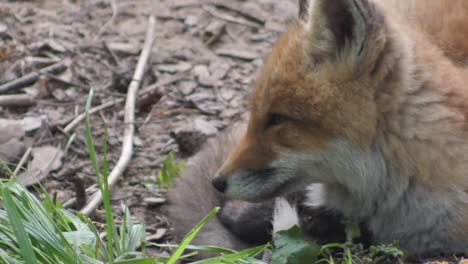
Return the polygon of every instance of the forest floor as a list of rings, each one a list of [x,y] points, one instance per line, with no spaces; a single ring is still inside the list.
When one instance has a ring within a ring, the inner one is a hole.
[[[32,151],[19,171],[19,180],[31,188],[41,183],[52,196],[71,208],[78,209],[84,206],[85,200],[96,188],[91,188],[96,181],[85,143],[84,121],[71,130],[66,127],[78,115],[84,112],[85,103],[90,89],[94,89],[93,106],[124,98],[143,44],[149,15],[156,16],[156,38],[142,83],[141,88],[156,87],[151,94],[137,98],[135,151],[129,166],[113,191],[112,199],[115,212],[121,212],[121,203],[127,204],[134,218],[145,223],[148,234],[159,234],[151,238],[158,242],[171,240],[170,226],[161,209],[165,201],[165,192],[151,187],[165,157],[174,149],[177,159],[186,159],[195,153],[206,139],[227,127],[247,111],[249,93],[255,81],[256,73],[271,45],[297,13],[295,1],[258,0],[254,1],[228,0],[221,1],[143,0],[40,0],[36,1],[0,1],[0,84],[11,82],[27,74],[57,63],[63,65],[59,69],[40,76],[39,80],[15,87],[7,92],[1,91],[0,95],[10,94],[28,96],[28,101],[20,103],[10,102],[0,107],[0,159],[7,161],[14,169],[28,148]],[[119,103],[94,114],[91,119],[93,135],[98,151],[102,150],[105,130],[108,130],[109,158],[111,169],[120,156],[123,132],[123,104]],[[101,210],[91,215],[95,221],[102,221],[104,216]],[[87,197],[81,194],[88,188]]]

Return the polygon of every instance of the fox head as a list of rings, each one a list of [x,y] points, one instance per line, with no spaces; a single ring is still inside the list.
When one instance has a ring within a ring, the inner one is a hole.
[[[229,197],[253,201],[262,200],[303,188],[308,184],[318,182],[330,184],[357,185],[366,183],[373,174],[384,173],[385,167],[378,149],[373,145],[378,129],[378,109],[375,100],[376,92],[391,72],[398,59],[384,16],[374,4],[366,0],[312,0],[300,2],[299,19],[275,45],[271,53],[267,58],[259,76],[253,93],[251,114],[245,134],[223,165],[213,181],[214,186]]]

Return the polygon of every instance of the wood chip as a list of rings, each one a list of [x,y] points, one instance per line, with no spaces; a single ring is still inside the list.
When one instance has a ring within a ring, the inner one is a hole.
[[[146,197],[145,199],[144,197],[144,202],[149,206],[158,205],[162,204],[166,202],[166,199],[161,197]]]
[[[213,78],[212,78],[207,66],[205,65],[197,65],[193,68],[193,72],[199,84],[206,87],[211,87],[216,85],[217,84],[217,80],[216,80]]]
[[[214,44],[221,38],[225,31],[225,23],[221,21],[214,20],[207,26],[203,32],[202,38],[204,43],[208,45],[212,45]]]
[[[258,58],[258,54],[255,52],[243,50],[235,49],[220,49],[216,51],[216,53],[217,55],[227,57],[241,60],[246,61],[252,61]]]
[[[109,42],[111,43],[106,43],[107,47],[112,51],[118,53],[128,55],[137,55],[140,53],[141,49],[136,45],[132,43],[114,42]]]
[[[193,15],[188,15],[184,21],[184,24],[188,27],[193,27],[197,25],[199,21],[198,22],[198,17]]]
[[[197,86],[197,84],[195,82],[191,81],[183,81],[178,84],[179,91],[180,90],[184,95],[188,95],[192,94]]]
[[[162,64],[157,67],[160,72],[163,72],[173,74],[190,70],[192,66],[191,64],[182,62],[183,63],[173,64]]]
[[[216,79],[217,80],[221,80],[225,78],[227,74],[230,69],[230,65],[226,63],[220,62],[214,62],[210,64],[209,69],[209,70],[211,73],[212,78]]]

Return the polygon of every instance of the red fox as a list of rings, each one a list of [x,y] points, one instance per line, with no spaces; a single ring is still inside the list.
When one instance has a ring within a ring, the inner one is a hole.
[[[401,247],[418,256],[446,253],[468,253],[468,72],[466,66],[468,55],[468,0],[312,0],[300,2],[300,17],[277,42],[264,64],[253,94],[251,111],[245,132],[228,143],[218,142],[218,147],[237,143],[213,179],[212,184],[227,199],[261,202],[272,217],[274,231],[295,224],[305,224],[296,208],[277,201],[274,210],[264,202],[301,191],[304,197],[300,203],[311,208],[327,208],[346,218],[365,223],[373,243],[390,243],[397,240]],[[216,204],[203,202],[214,194],[205,182],[201,197],[194,197],[192,193],[185,191],[186,200],[197,206],[185,212],[187,218],[203,204],[211,208]],[[232,237],[222,225],[223,218],[239,219],[226,211],[216,222],[228,238]],[[211,168],[191,176],[208,182],[215,168]],[[213,230],[207,230],[205,236],[220,239]],[[241,203],[242,207],[251,208],[253,204]],[[183,204],[180,196],[174,206]],[[222,245],[233,245],[225,238]],[[227,200],[227,207],[236,207],[230,204],[233,200]],[[237,248],[245,245],[236,240]],[[217,147],[213,146],[205,151],[214,151]],[[199,242],[210,242],[202,238]]]

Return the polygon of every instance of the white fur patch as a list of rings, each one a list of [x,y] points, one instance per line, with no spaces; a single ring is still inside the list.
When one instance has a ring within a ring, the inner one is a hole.
[[[306,189],[306,199],[305,204],[306,206],[314,208],[323,206],[325,202],[324,201],[324,195],[323,184],[310,184]]]
[[[299,220],[296,208],[283,198],[277,198],[275,201],[275,205],[272,224],[273,224],[273,234],[274,234],[280,231],[287,230],[291,228],[295,225],[299,225]]]

